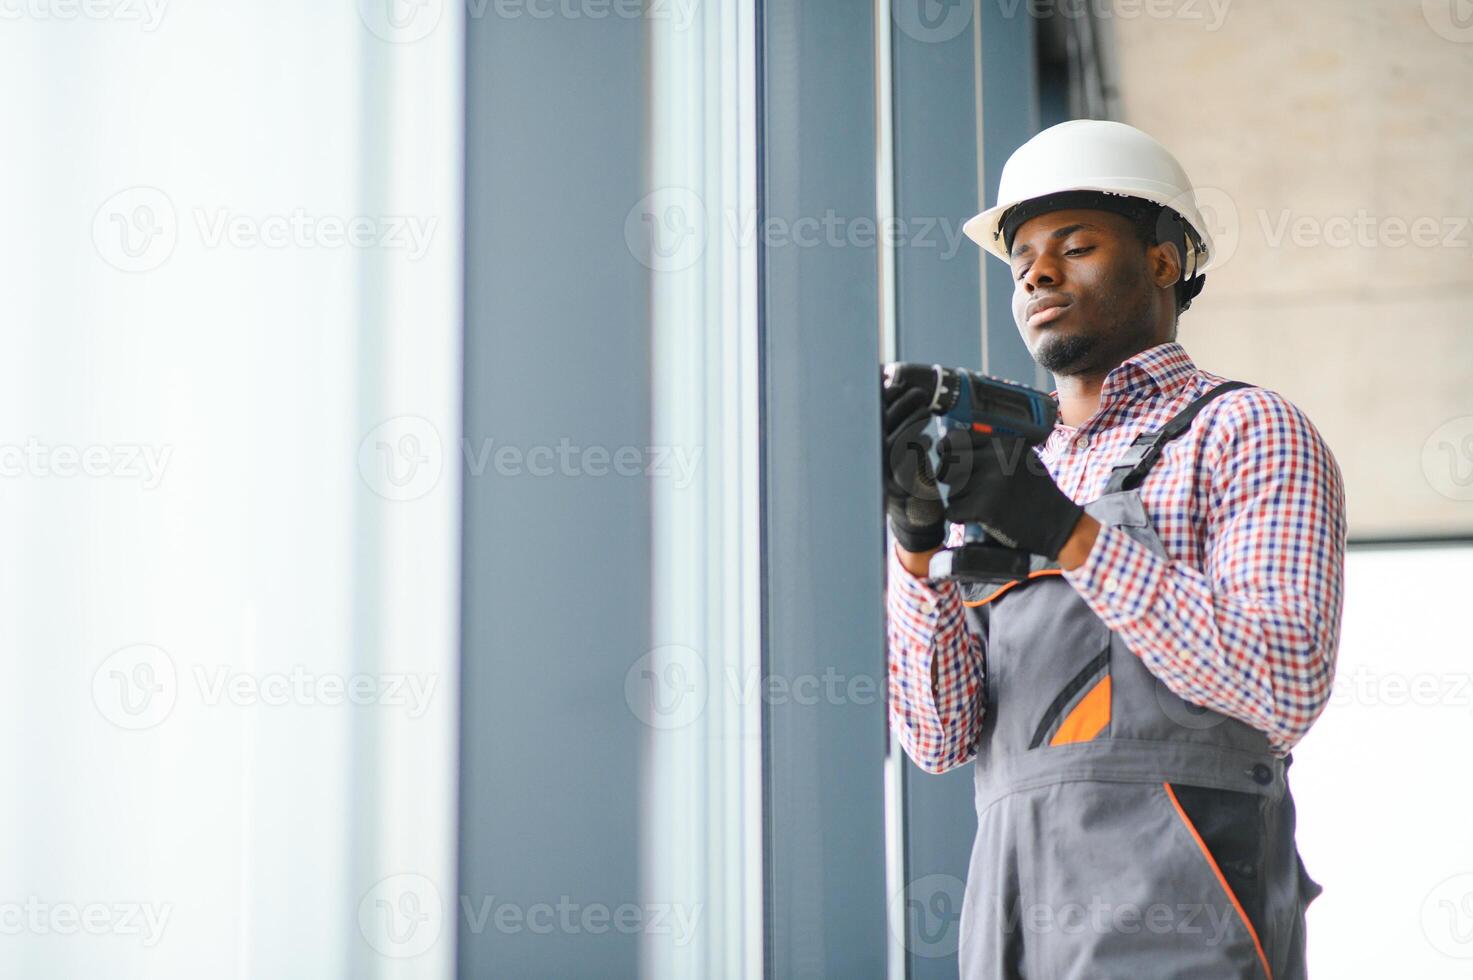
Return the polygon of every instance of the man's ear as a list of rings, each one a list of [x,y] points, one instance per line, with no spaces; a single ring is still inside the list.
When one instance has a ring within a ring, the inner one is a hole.
[[[1159,287],[1169,287],[1181,279],[1182,267],[1182,257],[1175,244],[1168,241],[1149,246],[1147,250],[1147,264],[1152,281]]]

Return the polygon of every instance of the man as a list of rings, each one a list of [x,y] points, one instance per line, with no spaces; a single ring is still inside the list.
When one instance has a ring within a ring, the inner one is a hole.
[[[962,912],[960,963],[965,978],[1303,977],[1305,908],[1320,891],[1299,860],[1287,774],[1291,750],[1323,709],[1330,691],[1339,631],[1345,531],[1342,483],[1335,461],[1311,423],[1281,395],[1202,372],[1175,341],[1178,316],[1199,292],[1214,252],[1189,182],[1176,160],[1148,135],[1120,123],[1076,120],[1047,129],[1017,150],[1003,171],[997,205],[967,222],[967,235],[1012,266],[1014,319],[1031,354],[1056,380],[1060,422],[1037,452],[987,435],[948,436],[939,447],[944,510],[926,475],[902,480],[898,460],[929,449],[915,392],[886,395],[887,508],[895,538],[888,592],[891,723],[907,753],[923,770],[940,773],[974,759],[978,826]],[[943,541],[945,523],[977,523],[1047,563],[1022,582],[977,586],[927,578],[929,560]]]

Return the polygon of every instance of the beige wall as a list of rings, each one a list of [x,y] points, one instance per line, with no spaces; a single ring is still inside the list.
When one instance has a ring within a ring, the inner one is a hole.
[[[1473,532],[1473,31],[1439,16],[1450,0],[1229,0],[1216,28],[1206,0],[1150,4],[1118,0],[1111,22],[1118,62],[1122,119],[1156,136],[1179,157],[1213,213],[1226,263],[1210,273],[1205,291],[1181,320],[1180,339],[1203,368],[1280,390],[1305,410],[1328,440],[1346,476],[1352,537]],[[1135,11],[1164,11],[1174,4],[1176,16],[1126,15]]]

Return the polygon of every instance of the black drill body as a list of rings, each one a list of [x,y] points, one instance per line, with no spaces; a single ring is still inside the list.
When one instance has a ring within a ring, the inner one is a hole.
[[[1029,449],[1043,442],[1054,429],[1059,412],[1055,401],[1045,392],[969,370],[910,362],[895,362],[885,365],[883,376],[885,388],[918,389],[928,394],[931,473],[941,470],[941,462],[936,448],[947,431],[969,431],[1020,438]],[[1032,568],[1032,557],[1026,552],[1004,546],[988,535],[982,525],[968,524],[963,545],[938,552],[931,560],[930,576],[969,582],[1003,582],[1026,576]],[[936,484],[942,503],[946,502],[947,488],[944,480]]]

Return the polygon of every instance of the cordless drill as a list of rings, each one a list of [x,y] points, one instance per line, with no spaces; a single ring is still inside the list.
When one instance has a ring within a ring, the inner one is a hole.
[[[937,447],[948,431],[969,431],[1021,438],[1028,451],[1045,440],[1057,421],[1057,406],[1049,395],[1028,387],[967,370],[909,362],[892,362],[884,366],[883,381],[885,388],[920,389],[929,396],[930,419],[925,427],[932,447],[929,454],[932,474],[941,473],[941,458]],[[1006,547],[989,536],[980,524],[967,524],[962,545],[940,551],[931,558],[930,576],[966,582],[1003,582],[1025,577],[1032,567],[1029,553]],[[943,506],[948,495],[944,482],[937,481]]]

